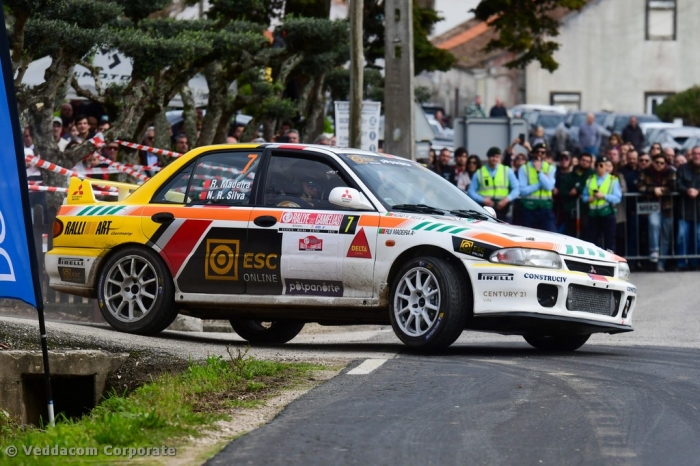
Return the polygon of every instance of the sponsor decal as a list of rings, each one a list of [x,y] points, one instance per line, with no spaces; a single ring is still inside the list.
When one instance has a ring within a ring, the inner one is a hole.
[[[343,297],[343,283],[340,281],[330,281],[301,279],[285,279],[286,287],[286,294],[291,295],[321,296]]]
[[[63,267],[59,266],[58,268],[60,277],[62,281],[67,282],[81,284],[85,284],[85,268],[69,267]]]
[[[341,196],[341,202],[348,204],[351,203],[352,199],[352,195],[350,193],[348,189],[346,189],[344,193]]]
[[[404,236],[411,236],[415,235],[415,231],[411,230],[404,229],[382,228],[381,227],[378,231],[379,234],[393,235]]]
[[[541,274],[525,273],[523,278],[541,281],[545,281],[559,283],[565,283],[567,279],[566,277],[547,275]]]
[[[238,257],[240,249],[240,240],[218,239],[206,239],[205,267],[205,280],[221,280],[238,281]]]
[[[72,192],[71,197],[73,201],[79,200],[84,194],[82,187],[83,186],[83,182],[82,181],[76,190]]]
[[[84,259],[80,258],[60,258],[59,256],[58,261],[58,265],[61,266],[72,266],[83,267],[84,265]]]
[[[314,236],[308,236],[302,239],[299,239],[299,251],[323,251],[323,240],[318,238]]]
[[[97,227],[95,231],[95,235],[105,235],[109,234],[111,226],[112,221],[102,221],[98,222]]]
[[[595,281],[601,281],[606,282],[608,281],[606,277],[604,276],[590,273],[588,274],[589,278],[590,278]]]
[[[365,258],[370,259],[372,258],[366,235],[362,227],[353,240],[347,253],[347,257],[356,258]]]
[[[340,225],[339,232],[341,234],[350,234],[354,235],[361,216],[355,215],[344,215]]]
[[[433,326],[428,333],[424,336],[424,340],[427,340],[432,337],[432,336],[440,326],[441,322],[442,321],[444,317],[444,312],[439,312],[438,317]]]
[[[484,291],[483,294],[484,297],[510,298],[522,297],[526,297],[527,293],[523,291]]]
[[[637,291],[636,287],[630,286],[627,287],[627,292],[632,293],[637,293]]]
[[[478,280],[493,281],[514,281],[514,273],[478,273]]]
[[[347,157],[352,161],[357,164],[368,164],[377,163],[375,158],[370,157],[366,157],[358,155],[351,155]]]
[[[284,212],[281,217],[281,223],[287,224],[304,225],[310,225],[333,226],[339,227],[340,226],[344,216],[340,214],[312,213],[298,212]]]
[[[81,221],[69,221],[66,225],[64,232],[65,235],[81,235],[84,233],[86,226],[89,222]]]
[[[483,259],[487,259],[495,249],[493,246],[475,241],[453,236],[452,239],[454,251]]]
[[[397,160],[391,160],[383,158],[380,158],[379,161],[380,163],[385,164],[397,165],[410,167],[412,166],[410,163]]]

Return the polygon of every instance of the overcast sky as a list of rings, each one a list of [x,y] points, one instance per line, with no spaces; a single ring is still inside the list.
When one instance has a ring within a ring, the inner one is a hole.
[[[439,35],[468,20],[474,16],[468,11],[477,6],[481,0],[435,0],[435,8],[441,16],[445,19],[435,25],[433,32],[433,36]]]

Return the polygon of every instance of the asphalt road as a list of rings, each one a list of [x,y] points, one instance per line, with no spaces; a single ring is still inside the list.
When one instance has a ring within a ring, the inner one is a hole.
[[[380,343],[381,353],[369,356],[378,368],[356,376],[351,369],[367,365],[357,360],[340,375],[289,405],[273,422],[237,440],[208,462],[213,465],[228,464],[389,464],[512,464],[516,465],[561,464],[700,464],[700,361],[698,332],[700,325],[696,296],[699,274],[668,274],[636,274],[634,281],[640,291],[640,305],[635,316],[636,331],[628,335],[595,335],[581,350],[570,354],[547,355],[531,349],[521,338],[465,333],[452,347],[440,355],[420,356],[397,346],[395,358],[387,357],[392,335],[381,331],[367,342]]]
[[[519,337],[465,332],[451,348],[439,355],[424,356],[408,352],[388,328],[341,328],[329,333],[304,332],[283,348],[253,348],[249,354],[259,358],[350,363],[338,376],[293,402],[271,423],[235,441],[209,462],[215,464],[542,464],[700,464],[700,316],[697,296],[700,273],[634,274],[640,298],[634,317],[635,332],[619,335],[595,335],[577,353],[549,355],[534,350]],[[99,327],[48,322],[49,340],[65,333],[74,339],[150,349],[200,359],[212,354],[226,354],[226,344],[239,349],[246,346],[235,334],[185,333],[169,331],[155,337],[138,337]],[[367,366],[368,360],[377,362],[361,375],[350,373]],[[24,320],[28,328],[37,324]],[[21,320],[1,318],[16,323]]]

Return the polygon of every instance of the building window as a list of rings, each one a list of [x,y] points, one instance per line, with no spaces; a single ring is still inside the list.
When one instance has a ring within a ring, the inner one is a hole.
[[[569,110],[581,110],[581,92],[550,92],[550,105],[557,106],[562,106]]]
[[[662,92],[645,92],[645,112],[648,114],[655,114],[656,107],[662,103],[665,99],[674,93]]]
[[[646,5],[646,40],[663,40],[676,41],[676,24],[677,0],[647,0]]]

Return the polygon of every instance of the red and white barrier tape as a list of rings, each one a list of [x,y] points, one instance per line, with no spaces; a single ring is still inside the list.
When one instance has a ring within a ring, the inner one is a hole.
[[[92,153],[100,160],[105,163],[108,163],[110,167],[113,167],[138,179],[142,181],[146,181],[150,178],[148,176],[138,173],[138,171],[129,168],[117,162],[114,162],[98,153],[97,152]]]
[[[60,192],[64,193],[68,191],[68,188],[47,186],[28,185],[29,190],[32,191],[56,192]],[[111,196],[117,196],[119,192],[101,191],[93,191],[96,195]]]
[[[25,161],[30,164],[62,175],[69,176],[75,176],[80,178],[84,178],[79,173],[73,170],[70,170],[57,165],[42,159],[37,156],[25,156]]]
[[[120,140],[113,141],[123,146],[156,154],[157,155],[164,155],[172,157],[181,157],[183,154],[176,152],[152,147],[143,145]]]

